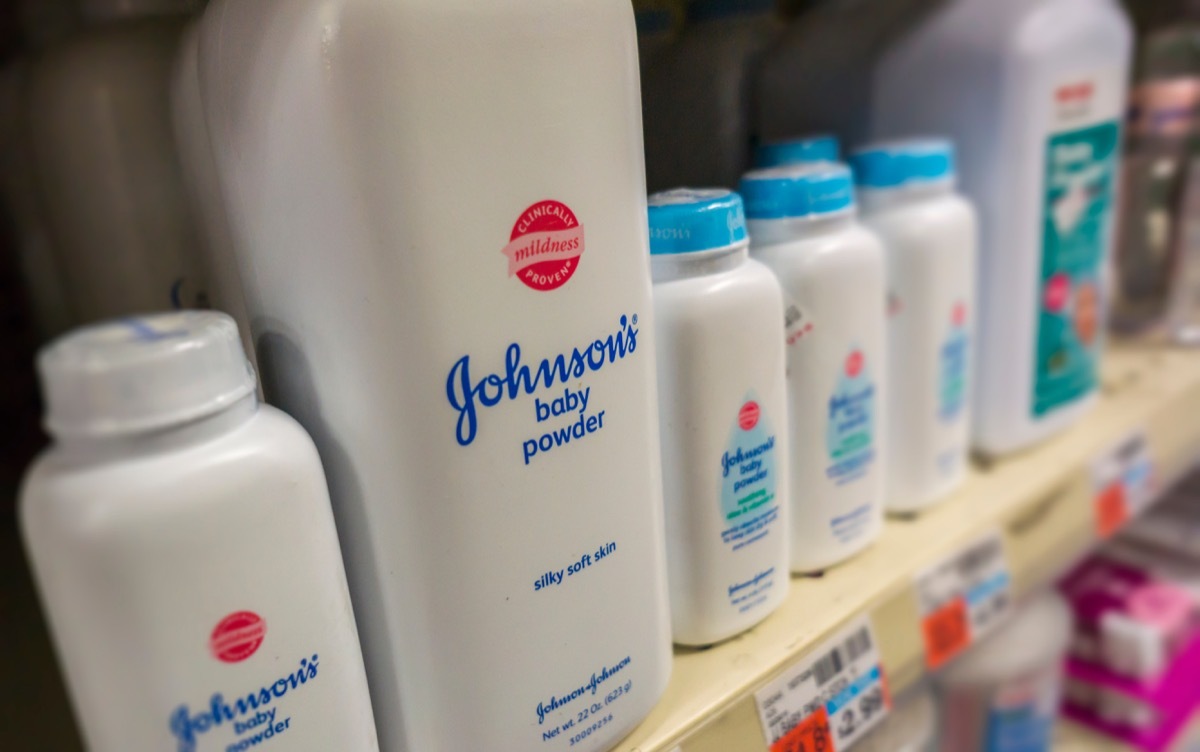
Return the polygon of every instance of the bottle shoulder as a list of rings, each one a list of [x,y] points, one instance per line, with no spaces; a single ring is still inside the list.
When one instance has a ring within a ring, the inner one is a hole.
[[[976,211],[969,201],[957,193],[951,193],[932,199],[883,207],[865,216],[864,221],[885,243],[888,254],[894,251],[897,244],[925,247],[944,247],[948,244],[967,245],[968,250],[973,248],[977,231]],[[937,242],[944,238],[947,243]],[[932,238],[934,242],[926,242]]]
[[[653,291],[657,317],[661,320],[667,317],[706,315],[726,315],[738,309],[751,310],[760,307],[782,307],[782,297],[775,274],[764,264],[753,258],[749,258],[736,267],[725,271],[655,283]]]
[[[136,510],[146,506],[168,509],[175,504],[205,505],[227,499],[232,503],[251,503],[239,495],[239,490],[313,484],[324,495],[324,477],[317,451],[310,437],[295,421],[278,409],[264,405],[242,424],[213,438],[159,449],[149,445],[142,451],[89,452],[52,445],[33,462],[22,481],[20,499],[22,517],[27,517],[45,508],[100,514],[110,511]]]
[[[752,255],[780,276],[796,273],[814,273],[826,269],[882,269],[884,260],[882,243],[875,233],[858,222],[835,231],[768,245],[752,246]]]

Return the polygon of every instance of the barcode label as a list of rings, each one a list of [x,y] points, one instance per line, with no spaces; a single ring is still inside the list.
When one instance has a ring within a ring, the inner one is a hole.
[[[876,649],[869,618],[863,615],[756,694],[756,700],[765,736],[772,751],[798,748],[791,741],[793,736],[827,735],[833,742],[833,749],[845,749],[885,717],[889,708],[881,662]]]
[[[1149,506],[1158,493],[1158,485],[1151,461],[1149,443],[1143,431],[1137,431],[1102,453],[1093,462],[1092,468],[1096,529],[1101,538],[1107,538],[1121,528],[1126,522]]]
[[[925,643],[927,663],[930,668],[937,668],[960,653],[998,624],[1011,607],[1011,578],[1004,555],[1003,538],[998,530],[993,530],[937,564],[919,573],[915,582]]]
[[[823,686],[841,671],[846,664],[854,661],[871,649],[872,645],[869,630],[865,627],[851,634],[844,644],[835,648],[826,655],[818,660],[813,669],[818,686]]]

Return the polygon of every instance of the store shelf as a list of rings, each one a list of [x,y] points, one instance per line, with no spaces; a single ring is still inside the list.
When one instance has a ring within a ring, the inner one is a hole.
[[[1096,542],[1092,466],[1096,458],[1134,433],[1144,431],[1159,485],[1186,471],[1200,454],[1200,353],[1121,345],[1111,348],[1103,373],[1102,399],[1088,417],[1072,430],[1031,451],[975,469],[956,497],[915,519],[890,521],[881,540],[863,555],[816,578],[794,578],[789,598],[777,613],[747,634],[706,650],[677,650],[669,689],[652,715],[616,748],[627,752],[723,752],[760,752],[767,748],[754,701],[754,692],[811,652],[848,621],[866,612],[871,615],[891,691],[898,692],[924,674],[924,657],[913,578],[916,573],[950,555],[979,536],[994,530],[1001,531],[1017,596],[1053,576]]]
[[[1054,752],[1138,752],[1135,748],[1120,743],[1082,727],[1065,721],[1057,730],[1055,739]],[[1200,749],[1200,716],[1194,718],[1189,729],[1182,733],[1167,752],[1195,752]]]

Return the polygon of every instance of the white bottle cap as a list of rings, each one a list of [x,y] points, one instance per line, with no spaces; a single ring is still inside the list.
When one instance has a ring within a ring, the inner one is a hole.
[[[128,19],[151,16],[170,15],[185,15],[196,11],[200,5],[199,0],[82,0],[80,8],[82,16],[87,21],[101,21],[119,19]]]
[[[236,323],[226,314],[209,311],[187,311],[121,319],[78,329],[52,342],[38,354],[38,370],[47,407],[45,427],[54,437],[101,438],[149,432],[174,426],[215,414],[253,393],[256,387],[255,376],[243,350]]]

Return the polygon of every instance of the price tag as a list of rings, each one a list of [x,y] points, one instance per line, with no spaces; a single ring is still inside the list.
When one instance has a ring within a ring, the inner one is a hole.
[[[1097,535],[1102,538],[1108,538],[1151,503],[1156,496],[1157,484],[1151,461],[1148,442],[1144,433],[1138,431],[1103,453],[1093,462],[1094,511]]]
[[[930,669],[937,669],[969,647],[997,624],[1011,607],[1011,578],[1004,553],[1002,536],[998,530],[993,530],[936,565],[919,573],[915,578],[927,664]]]
[[[885,718],[890,707],[885,677],[869,619],[865,614],[755,694],[758,711],[770,752],[833,752],[846,749]]]

